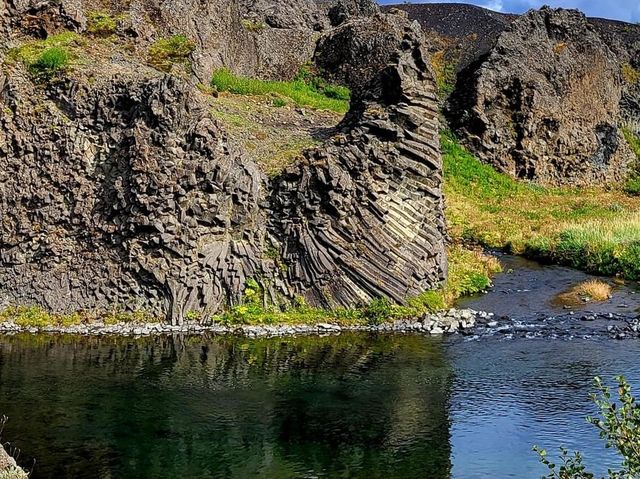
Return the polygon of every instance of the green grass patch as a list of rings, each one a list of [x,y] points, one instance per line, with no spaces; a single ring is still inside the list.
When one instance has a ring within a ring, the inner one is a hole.
[[[0,323],[10,321],[21,327],[43,328],[53,326],[60,326],[67,327],[83,323],[82,316],[78,313],[63,315],[53,314],[38,306],[11,306],[0,312]]]
[[[31,69],[38,75],[50,78],[57,74],[64,72],[68,67],[71,60],[71,55],[69,51],[63,47],[51,47],[41,53],[37,60],[31,65]]]
[[[188,58],[195,49],[195,43],[183,35],[174,35],[168,38],[162,38],[155,41],[150,47],[148,53],[148,63],[159,70],[166,72],[171,72],[175,65],[181,65],[189,70],[190,66]]]
[[[434,53],[431,57],[431,62],[435,76],[439,99],[445,99],[450,96],[454,89],[457,78],[456,69],[456,64],[446,58],[446,52],[442,50]]]
[[[88,14],[87,32],[94,35],[105,36],[113,35],[117,29],[117,19],[108,13],[102,12],[92,12]]]
[[[626,182],[624,189],[629,195],[640,196],[640,139],[630,128],[622,128],[625,139],[636,156],[636,163],[632,172]]]
[[[442,145],[445,175],[445,193],[447,197],[447,213],[451,236],[455,239],[507,250],[516,253],[568,265],[593,273],[612,276],[616,275],[629,279],[640,279],[640,201],[621,190],[558,188],[545,188],[517,181],[480,162],[459,145],[451,134],[442,134]]]
[[[65,32],[60,34],[51,36],[44,40],[33,41],[12,49],[8,52],[7,59],[10,61],[19,61],[26,65],[30,72],[36,77],[47,80],[65,73],[71,66],[76,57],[75,51],[82,45],[82,40],[80,36],[73,32]]]
[[[300,77],[291,81],[268,81],[242,77],[235,75],[227,69],[220,69],[215,71],[212,77],[211,84],[218,92],[228,92],[241,95],[274,96],[288,99],[297,106],[328,110],[343,113],[347,111],[349,106],[348,91],[342,87],[330,86],[323,87],[322,89]]]

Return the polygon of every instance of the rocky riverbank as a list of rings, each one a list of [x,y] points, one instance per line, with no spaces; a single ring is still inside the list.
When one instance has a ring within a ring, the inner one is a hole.
[[[24,333],[69,334],[95,336],[117,335],[124,336],[148,336],[180,333],[194,335],[212,334],[217,335],[226,335],[230,334],[251,337],[277,337],[303,335],[336,334],[345,331],[426,334],[436,336],[446,334],[472,334],[476,325],[486,325],[492,323],[493,314],[470,309],[452,310],[440,313],[428,314],[416,319],[404,319],[382,324],[340,324],[332,322],[309,324],[249,325],[228,325],[214,322],[210,324],[186,321],[181,325],[173,325],[166,323],[130,323],[108,324],[101,322],[69,326],[52,326],[40,327],[22,326],[11,321],[0,323],[0,334],[11,334]]]

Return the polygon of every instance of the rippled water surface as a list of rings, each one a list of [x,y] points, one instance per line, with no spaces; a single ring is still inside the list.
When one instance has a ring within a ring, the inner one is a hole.
[[[601,470],[612,462],[584,417],[595,412],[587,397],[595,374],[609,378],[622,372],[639,385],[640,343],[635,341],[573,340],[436,339],[413,336],[340,335],[336,337],[258,340],[214,338],[103,339],[39,337],[0,337],[0,413],[10,416],[2,437],[21,449],[20,463],[33,469],[32,478],[404,478],[537,478],[544,472],[530,448],[534,443],[553,449],[562,444],[584,450],[587,461]]]

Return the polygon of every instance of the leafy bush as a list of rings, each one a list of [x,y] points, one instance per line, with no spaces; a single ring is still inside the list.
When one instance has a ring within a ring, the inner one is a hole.
[[[154,67],[162,71],[171,72],[175,64],[181,64],[188,67],[188,58],[195,49],[195,43],[183,35],[175,35],[168,38],[159,39],[150,46],[149,51],[149,64]]]
[[[594,383],[597,393],[592,395],[592,399],[599,409],[601,417],[590,417],[586,419],[599,430],[600,437],[605,441],[606,447],[615,450],[622,460],[621,469],[617,471],[608,470],[609,479],[631,479],[640,477],[640,406],[632,394],[631,387],[624,377],[616,378],[618,384],[617,391],[618,397],[617,401],[612,400],[611,390],[603,384],[601,378],[595,378]],[[562,448],[560,457],[561,465],[559,466],[549,460],[546,451],[535,446],[534,450],[538,453],[543,464],[548,467],[550,472],[542,479],[593,479],[595,475],[587,471],[580,451],[570,455],[566,449]]]
[[[117,20],[108,13],[100,12],[91,12],[89,16],[87,27],[88,32],[95,35],[102,35],[106,36],[114,34],[117,29]]]

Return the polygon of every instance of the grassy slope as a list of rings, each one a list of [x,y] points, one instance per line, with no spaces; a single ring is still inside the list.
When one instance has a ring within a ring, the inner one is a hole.
[[[218,92],[229,92],[241,95],[256,95],[273,97],[274,101],[291,102],[298,106],[334,111],[340,113],[346,113],[349,105],[349,92],[346,88],[330,85],[317,86],[303,78],[299,78],[292,81],[268,81],[236,76],[226,69],[220,69],[213,72],[211,84]]]
[[[621,191],[596,189],[544,188],[514,180],[481,163],[466,151],[450,135],[443,135],[442,141],[445,169],[445,191],[447,198],[447,215],[453,239],[472,242],[574,267],[601,275],[615,275],[634,280],[640,279],[640,198],[630,196]]]

